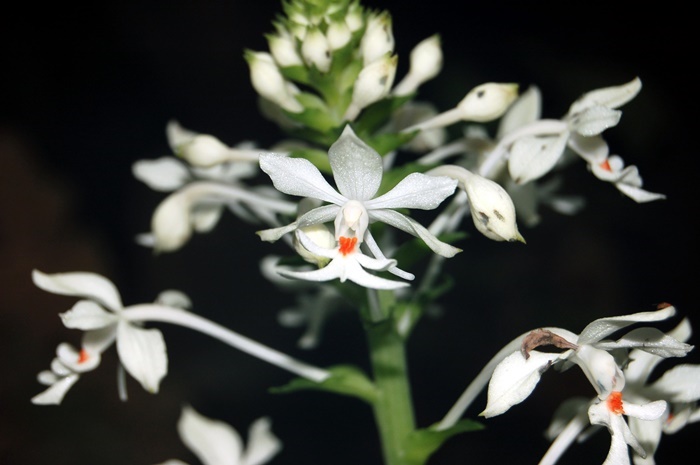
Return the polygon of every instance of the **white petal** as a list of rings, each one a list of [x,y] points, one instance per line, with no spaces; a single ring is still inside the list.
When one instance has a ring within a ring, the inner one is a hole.
[[[447,258],[452,257],[462,250],[441,241],[416,221],[411,218],[393,210],[387,209],[380,210],[372,210],[369,212],[370,218],[381,221],[404,231],[410,234],[421,238],[432,251]]]
[[[623,409],[625,415],[634,417],[643,420],[655,420],[661,417],[666,410],[668,406],[666,402],[661,400],[648,403],[643,405],[639,405],[623,401]]]
[[[275,188],[286,194],[314,198],[337,204],[341,204],[346,201],[326,180],[318,169],[308,160],[301,158],[294,158],[279,154],[269,153],[260,155],[260,168],[269,175]]]
[[[684,357],[689,351],[693,349],[692,345],[680,342],[670,336],[655,328],[643,327],[631,331],[615,342],[610,342],[606,341],[596,344],[596,347],[608,350],[615,348],[636,348],[643,351],[666,358],[671,357]]]
[[[87,331],[83,334],[82,343],[82,347],[91,353],[101,353],[114,342],[116,338],[117,328],[118,325],[111,325],[103,328]]]
[[[508,162],[508,168],[511,178],[518,184],[523,184],[542,177],[552,169],[560,158],[564,151],[569,134],[568,130],[557,136],[535,137],[533,136],[520,138],[512,145]]]
[[[42,405],[60,404],[67,392],[79,378],[79,374],[71,374],[58,381],[41,393],[33,397],[31,400],[33,404]]]
[[[345,271],[345,275],[347,279],[359,285],[367,288],[385,290],[394,290],[410,286],[408,283],[390,280],[366,272],[356,260],[346,258]]]
[[[248,436],[248,442],[242,463],[241,465],[261,465],[267,462],[282,449],[282,442],[271,432],[271,422],[269,418],[259,418],[250,426]]]
[[[628,440],[629,438],[627,434],[628,428],[623,418],[620,416],[614,415],[611,419],[614,425],[611,429],[611,443],[609,451],[603,465],[629,465],[630,461],[628,447]],[[640,447],[636,441],[633,441],[636,446]]]
[[[607,398],[612,391],[620,391],[624,388],[625,382],[624,375],[613,356],[604,350],[598,349],[590,345],[579,345],[579,347],[574,353],[570,360],[579,365],[589,381],[596,390],[601,399]]]
[[[639,203],[644,203],[657,200],[665,199],[667,195],[658,193],[653,193],[640,188],[625,184],[618,183],[616,186],[622,193]]]
[[[647,454],[646,460],[637,455],[633,456],[634,465],[654,465],[653,456],[658,447],[663,432],[662,427],[663,422],[660,419],[653,421],[640,420],[634,417],[629,417],[628,422],[630,430],[641,446]]]
[[[667,371],[656,381],[651,386],[653,391],[663,393],[663,397],[672,402],[695,402],[700,400],[700,365],[683,364],[675,366]]]
[[[598,89],[588,92],[575,101],[571,106],[568,113],[570,115],[577,113],[585,109],[595,105],[604,106],[610,108],[617,108],[632,100],[638,93],[641,89],[641,82],[639,78],[636,78],[626,84]]]
[[[328,154],[335,182],[340,192],[349,199],[358,200],[369,200],[374,196],[379,188],[383,174],[382,159],[378,153],[359,138],[355,134],[348,124],[340,137],[329,149]]]
[[[500,121],[496,138],[500,139],[505,135],[527,124],[534,122],[540,118],[541,114],[541,93],[538,87],[534,86],[530,86],[526,91],[522,93],[508,109]]]
[[[571,119],[570,124],[571,129],[586,137],[595,136],[600,134],[606,129],[617,125],[621,117],[621,111],[601,106],[594,106],[585,110]]]
[[[241,456],[243,447],[241,438],[237,431],[226,423],[208,418],[198,413],[191,406],[185,406],[183,410],[177,425],[178,432],[183,442],[199,459],[203,465],[242,465]]]
[[[144,389],[152,393],[157,393],[161,379],[167,374],[167,359],[166,348],[161,331],[154,329],[145,329],[139,328],[127,322],[120,322],[117,331],[117,347],[120,360],[129,374],[139,381]]]
[[[667,306],[656,311],[648,312],[644,312],[614,317],[610,317],[598,319],[586,326],[580,334],[576,343],[580,345],[585,344],[590,344],[601,340],[614,332],[633,324],[643,322],[651,322],[662,321],[675,315],[676,311],[673,306]]]
[[[64,325],[68,328],[74,329],[89,330],[101,328],[114,324],[118,321],[118,316],[103,309],[100,305],[93,301],[87,300],[81,300],[76,303],[69,311],[59,314]]]
[[[39,383],[49,386],[54,384],[61,378],[57,374],[50,370],[43,370],[37,375],[37,379]]]
[[[518,351],[510,355],[500,362],[494,371],[489,383],[487,407],[480,415],[487,418],[502,414],[515,405],[526,399],[534,389],[540,379],[541,375],[553,362],[559,358],[559,354],[531,351],[528,360]]]
[[[174,191],[188,182],[191,176],[186,166],[176,158],[168,156],[159,158],[154,160],[138,160],[132,166],[132,172],[134,176],[154,190],[164,192]]]
[[[33,270],[32,277],[34,284],[46,291],[61,295],[84,297],[98,301],[111,310],[119,310],[123,307],[120,295],[112,282],[103,276],[89,272],[75,272],[51,274],[46,274],[37,270]]]
[[[374,199],[364,202],[366,209],[385,208],[407,208],[429,210],[437,208],[442,202],[446,198],[453,194],[457,185],[457,181],[448,177],[440,176],[430,176],[420,173],[411,173],[399,182],[394,188],[382,195]]]
[[[599,164],[603,162],[608,158],[609,152],[609,148],[606,141],[600,136],[585,137],[577,133],[572,133],[568,140],[568,147],[575,152],[590,164]]]

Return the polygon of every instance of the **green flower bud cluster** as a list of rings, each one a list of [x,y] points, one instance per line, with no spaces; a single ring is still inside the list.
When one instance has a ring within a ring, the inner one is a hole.
[[[283,12],[273,23],[276,32],[266,35],[269,51],[246,50],[245,57],[250,69],[251,82],[261,98],[261,112],[297,138],[327,146],[337,139],[347,123],[352,123],[356,132],[371,141],[379,129],[385,126],[396,109],[411,98],[413,94],[397,96],[391,94],[398,59],[394,52],[394,42],[391,17],[387,11],[368,11],[355,0],[291,0],[283,3]],[[382,154],[410,140],[411,134],[392,134],[383,136],[374,145]]]

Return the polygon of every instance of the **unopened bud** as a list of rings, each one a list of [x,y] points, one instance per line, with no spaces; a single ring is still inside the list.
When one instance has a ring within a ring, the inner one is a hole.
[[[333,51],[340,49],[349,43],[352,37],[352,32],[345,21],[333,21],[328,27],[326,35],[330,48]]]
[[[461,114],[461,119],[466,121],[485,122],[491,121],[503,115],[510,105],[518,97],[518,85],[510,83],[505,84],[497,83],[486,83],[476,87],[469,92],[457,106]]]
[[[296,40],[293,36],[286,31],[280,31],[279,35],[271,35],[267,37],[270,52],[278,66],[284,67],[303,65],[303,62],[297,51],[295,40]]]
[[[188,196],[184,193],[174,193],[167,197],[156,209],[153,215],[151,223],[151,229],[154,236],[154,248],[156,252],[170,252],[178,249],[188,241],[192,233],[192,226],[189,215],[190,203]]]
[[[388,12],[372,15],[368,20],[365,32],[361,40],[360,49],[364,64],[367,65],[384,56],[393,53],[395,43],[392,28],[392,23],[391,18]]]
[[[293,242],[295,250],[306,262],[314,264],[321,268],[328,264],[329,258],[315,254],[308,250],[301,242],[298,237],[299,231],[302,233],[316,245],[326,249],[333,249],[336,245],[335,237],[328,227],[324,224],[315,224],[301,229],[295,233]]]
[[[306,36],[303,41],[301,47],[301,52],[304,62],[309,66],[314,66],[320,71],[324,73],[330,69],[332,58],[330,46],[328,40],[323,32],[318,28],[315,27],[308,30]]]
[[[387,54],[383,58],[376,60],[363,68],[359,74],[353,88],[353,94],[351,103],[345,115],[345,119],[349,121],[354,120],[361,110],[371,104],[387,96],[393,83],[397,67],[398,55],[391,56]]]
[[[442,70],[443,58],[439,35],[436,34],[422,41],[414,47],[410,55],[410,67],[409,72],[406,76],[396,87],[393,92],[396,95],[406,95],[412,93],[423,83],[435,77]]]
[[[298,113],[303,111],[303,107],[293,96],[293,87],[290,82],[286,81],[280,72],[271,54],[264,52],[255,52],[249,51],[244,55],[249,65],[252,85],[261,96],[277,104],[284,109],[293,113]]]

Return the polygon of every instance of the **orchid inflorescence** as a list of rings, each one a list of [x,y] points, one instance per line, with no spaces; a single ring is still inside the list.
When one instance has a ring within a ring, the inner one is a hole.
[[[583,198],[557,194],[558,182],[572,163],[582,159],[590,172],[639,204],[663,199],[665,195],[645,190],[637,168],[611,152],[602,134],[621,120],[621,108],[641,91],[641,79],[584,92],[561,118],[541,117],[542,95],[535,85],[520,92],[515,83],[486,82],[473,88],[451,109],[440,111],[429,102],[416,99],[421,84],[439,75],[443,62],[440,36],[430,36],[412,48],[408,73],[399,79],[390,12],[369,10],[351,0],[289,0],[274,23],[275,31],[267,36],[269,51],[245,50],[252,86],[258,94],[261,113],[289,136],[273,147],[261,148],[247,141],[231,147],[216,137],[186,128],[174,119],[166,124],[166,137],[173,154],[133,164],[133,175],[155,191],[167,193],[153,213],[149,231],[139,235],[135,242],[159,253],[176,253],[197,233],[213,231],[222,215],[232,213],[265,243],[281,242],[288,246],[288,256],[268,255],[261,260],[260,272],[282,290],[297,295],[297,303],[279,314],[285,325],[309,325],[299,347],[317,348],[324,319],[339,307],[356,308],[367,332],[373,374],[343,364],[320,369],[197,315],[188,296],[174,289],[161,293],[154,302],[125,306],[114,284],[106,277],[91,272],[33,273],[34,284],[45,291],[82,299],[60,317],[66,327],[84,331],[80,346],[60,343],[50,369],[38,375],[48,388],[31,399],[36,404],[59,404],[78,379],[99,366],[103,352],[115,344],[119,358],[119,393],[126,400],[125,373],[135,378],[148,392],[156,393],[169,368],[164,335],[152,323],[168,323],[196,330],[299,376],[280,390],[319,389],[357,397],[373,406],[386,465],[423,464],[450,436],[481,428],[481,423],[462,417],[488,384],[488,403],[480,415],[486,419],[505,413],[528,397],[545,373],[578,366],[593,389],[589,399],[575,401],[556,415],[547,435],[554,442],[540,463],[553,464],[587,427],[606,426],[613,438],[605,464],[630,464],[630,454],[636,465],[651,464],[663,432],[670,433],[699,419],[700,367],[679,364],[651,383],[650,374],[661,360],[689,353],[690,324],[687,318],[667,334],[653,327],[640,326],[613,340],[607,338],[630,326],[674,318],[677,309],[666,303],[654,311],[593,320],[579,335],[561,328],[537,328],[514,339],[493,357],[441,420],[425,428],[415,425],[404,350],[412,329],[430,312],[434,301],[449,288],[443,276],[445,259],[460,260],[461,242],[473,228],[491,241],[526,243],[515,218],[528,227],[538,224],[543,205],[570,216],[584,207]],[[187,406],[177,427],[183,440],[204,463],[262,464],[277,456],[282,443],[271,433],[269,419],[262,418],[252,426],[247,450],[231,426],[204,417]],[[461,137],[448,141],[448,126],[465,125]],[[487,123],[498,121],[496,133],[489,136]]]

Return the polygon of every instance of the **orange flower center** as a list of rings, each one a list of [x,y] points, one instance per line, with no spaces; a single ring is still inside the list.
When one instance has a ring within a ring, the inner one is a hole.
[[[89,359],[89,355],[87,351],[85,349],[81,349],[78,359],[78,364],[84,363],[85,362]]]
[[[355,247],[357,243],[357,237],[350,238],[341,236],[339,239],[339,250],[341,254],[346,255],[353,252]]]
[[[607,171],[611,172],[612,170],[608,160],[607,159],[605,160],[599,164],[600,168],[601,168]]]
[[[622,393],[619,391],[613,391],[609,396],[607,400],[607,405],[610,411],[616,414],[624,414],[624,411],[622,397]]]

